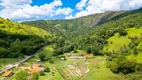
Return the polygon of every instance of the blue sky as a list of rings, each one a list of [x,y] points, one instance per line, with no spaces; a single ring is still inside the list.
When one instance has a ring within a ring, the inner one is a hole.
[[[91,14],[102,13],[106,11],[112,11],[129,10],[137,9],[141,7],[142,7],[142,0],[0,0],[0,17],[7,18],[8,18],[15,21],[21,21],[38,20],[42,19],[47,20],[64,19],[71,19],[80,17],[89,15]]]

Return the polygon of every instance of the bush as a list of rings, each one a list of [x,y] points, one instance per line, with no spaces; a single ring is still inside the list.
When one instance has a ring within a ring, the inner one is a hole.
[[[46,67],[45,70],[45,72],[50,72],[50,71],[49,67]]]
[[[46,54],[44,53],[39,53],[38,55],[41,61],[44,61],[46,57]]]
[[[30,80],[38,80],[39,79],[39,75],[37,73],[33,73]]]
[[[54,63],[54,62],[51,57],[48,61],[50,62],[48,63]]]
[[[134,47],[133,52],[135,55],[139,53],[138,52],[136,48],[135,49]]]
[[[120,30],[119,33],[121,36],[126,36],[128,34],[126,30]]]
[[[15,78],[17,79],[15,80],[30,80],[28,79],[30,75],[27,71],[21,71],[17,73]]]
[[[129,80],[142,80],[142,72],[135,72],[137,73],[133,73],[126,75],[126,79]]]
[[[44,74],[45,76],[44,71],[41,71],[39,72],[40,76],[44,76]]]

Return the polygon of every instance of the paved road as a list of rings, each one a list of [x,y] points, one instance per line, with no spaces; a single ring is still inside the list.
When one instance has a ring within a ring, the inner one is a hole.
[[[16,63],[11,65],[11,66],[3,68],[4,69],[0,70],[0,74],[4,73],[6,70],[9,70],[15,67],[16,67],[22,63],[26,61],[35,55],[47,46],[47,45],[43,47],[34,54],[29,56],[25,56],[25,58],[21,60]]]

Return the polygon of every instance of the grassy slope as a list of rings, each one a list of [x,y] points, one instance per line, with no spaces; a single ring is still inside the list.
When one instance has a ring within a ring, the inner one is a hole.
[[[109,52],[113,51],[117,52],[115,51],[121,50],[119,49],[125,45],[127,45],[132,41],[126,37],[128,36],[120,36],[119,33],[116,33],[115,35],[107,40],[108,41],[108,45],[105,46],[103,50],[105,51],[109,51]]]
[[[105,47],[104,45],[103,51],[111,51],[109,52],[114,51],[116,52],[119,51],[122,46],[124,45],[128,46],[131,41],[132,40],[128,39],[128,36],[131,37],[135,37],[136,36],[140,37],[142,33],[142,28],[130,28],[126,29],[128,33],[129,34],[126,36],[119,36],[119,34],[115,34],[114,36],[109,38],[108,41],[108,43]],[[132,54],[127,57],[127,58],[131,60],[132,59],[133,59],[140,63],[141,61],[142,63],[142,53],[138,53],[138,55],[134,55]],[[142,43],[141,41],[137,47],[137,48],[141,48],[140,47],[142,44]]]
[[[106,58],[104,57],[98,57],[100,56],[96,57],[90,60],[100,61],[99,62],[98,64],[94,64],[95,67],[93,68],[83,80],[125,80],[123,77],[123,76],[112,73],[108,67],[107,69],[105,62],[106,62]]]
[[[140,37],[142,34],[142,27],[138,29],[136,28],[132,28],[128,29],[128,35],[132,37],[136,36]],[[132,54],[127,57],[129,60],[133,59],[137,61],[139,63],[141,63],[142,61],[142,53],[140,51],[138,55],[136,55]],[[142,42],[140,42],[137,47],[137,49],[141,49],[142,43]]]
[[[142,27],[140,28],[130,28],[126,29],[128,30],[127,33],[128,31],[128,36],[133,37],[137,36],[140,37],[142,33]]]

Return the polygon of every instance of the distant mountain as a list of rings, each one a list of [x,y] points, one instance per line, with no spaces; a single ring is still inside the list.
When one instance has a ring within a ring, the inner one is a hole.
[[[141,9],[137,9],[139,10],[128,11],[124,11],[114,12],[109,11],[104,13],[96,14],[83,17],[75,19],[67,20],[40,20],[36,21],[24,22],[21,24],[25,24],[34,26],[43,28],[49,30],[47,31],[52,31],[59,34],[60,33],[65,35],[69,37],[70,35],[70,37],[74,36],[75,37],[81,35],[87,34],[89,30],[96,26],[101,25],[107,22],[115,21],[119,19],[127,16],[133,14],[140,12],[141,12]]]

